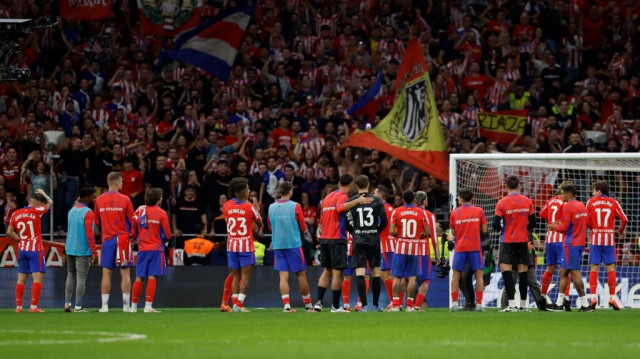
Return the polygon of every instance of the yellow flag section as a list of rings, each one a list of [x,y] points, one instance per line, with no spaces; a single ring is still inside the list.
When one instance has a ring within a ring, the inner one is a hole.
[[[396,84],[398,89],[392,110],[376,127],[369,131],[354,133],[347,138],[341,147],[359,147],[379,150],[410,164],[442,181],[449,181],[449,172],[447,154],[432,87],[422,49],[417,38],[413,38],[406,49],[403,60],[398,72]]]
[[[527,111],[503,111],[499,112],[480,112],[477,116],[480,129],[480,136],[492,141],[504,144],[508,144],[518,137],[524,134],[527,121]]]

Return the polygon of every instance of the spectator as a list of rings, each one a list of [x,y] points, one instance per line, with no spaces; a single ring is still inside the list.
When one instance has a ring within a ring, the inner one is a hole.
[[[184,248],[184,240],[183,235],[190,236],[197,236],[202,232],[206,233],[207,219],[204,204],[200,198],[196,197],[197,188],[191,184],[184,187],[184,195],[179,198],[173,209],[171,217],[171,222],[176,238],[178,239],[177,248]],[[196,224],[201,224],[205,228],[196,228]]]
[[[141,172],[134,168],[135,157],[131,156],[128,156],[123,159],[123,168],[121,171],[123,181],[123,185],[120,193],[130,197],[130,198],[135,209],[144,203],[145,184],[144,183],[144,165]]]

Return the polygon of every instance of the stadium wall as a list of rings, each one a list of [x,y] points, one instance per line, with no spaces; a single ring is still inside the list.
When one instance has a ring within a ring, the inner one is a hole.
[[[227,268],[220,266],[193,266],[189,267],[167,267],[167,276],[158,278],[157,292],[154,302],[154,307],[160,308],[183,307],[219,307],[224,279],[228,273]],[[279,278],[278,273],[271,267],[256,267],[253,272],[246,304],[249,308],[264,307],[278,307],[282,305],[278,288]],[[49,267],[46,272],[40,304],[43,309],[64,308],[64,289],[67,272],[65,268],[55,268]],[[13,308],[15,304],[15,286],[17,275],[17,268],[0,268],[0,280],[2,284],[0,292],[0,308]],[[100,291],[101,269],[97,267],[91,267],[88,277],[84,307],[92,308],[101,307]],[[448,307],[448,280],[437,278],[434,270],[434,277],[431,282],[428,298],[429,305],[433,307]],[[112,280],[112,289],[110,301],[110,308],[121,308],[120,279],[119,273],[114,273]],[[312,296],[315,300],[317,281],[322,271],[321,267],[310,267],[307,271],[308,280],[312,289]],[[295,278],[291,276],[290,280],[292,305],[299,307],[303,306]],[[351,288],[351,305],[354,307],[357,297],[355,278]],[[31,280],[28,280],[25,290],[25,304],[29,301]],[[389,301],[383,286],[380,301],[385,306]],[[330,300],[330,291],[325,296],[325,302]]]

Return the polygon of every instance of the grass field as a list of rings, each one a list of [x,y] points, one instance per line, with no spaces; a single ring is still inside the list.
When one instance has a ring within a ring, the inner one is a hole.
[[[550,313],[546,312],[518,313],[502,313],[492,310],[482,313],[464,312],[450,313],[444,309],[429,309],[421,313],[305,313],[285,314],[275,309],[255,310],[251,313],[221,313],[213,309],[165,309],[159,314],[113,312],[101,315],[94,310],[85,314],[74,314],[51,309],[41,314],[23,313],[17,314],[9,310],[0,310],[0,358],[174,358],[382,358],[435,357],[480,358],[527,357],[548,358],[640,358],[640,342],[638,338],[639,310],[624,310],[620,312],[601,310],[591,313]]]

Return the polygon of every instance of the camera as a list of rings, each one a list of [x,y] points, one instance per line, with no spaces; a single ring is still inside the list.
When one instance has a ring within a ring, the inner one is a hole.
[[[446,277],[447,277],[448,274],[451,268],[449,264],[449,260],[445,258],[441,259],[440,270],[437,276],[442,279]]]

